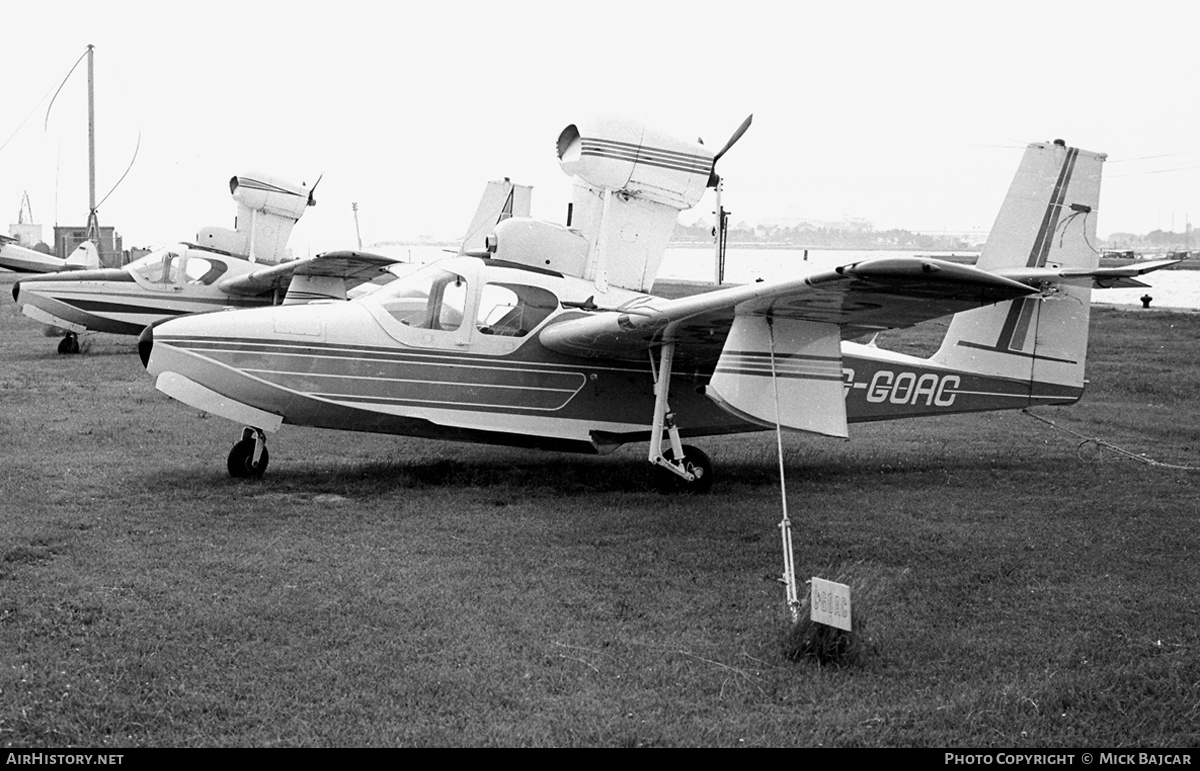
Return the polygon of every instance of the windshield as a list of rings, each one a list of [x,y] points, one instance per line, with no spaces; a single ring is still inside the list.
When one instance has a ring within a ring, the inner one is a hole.
[[[380,302],[385,311],[402,324],[416,328],[447,331],[457,330],[462,324],[467,296],[467,281],[458,274],[433,265],[410,276],[395,281],[368,296]]]
[[[186,247],[180,244],[177,244],[161,248],[131,263],[127,267],[129,271],[151,283],[174,284],[178,278],[182,257],[186,252]]]

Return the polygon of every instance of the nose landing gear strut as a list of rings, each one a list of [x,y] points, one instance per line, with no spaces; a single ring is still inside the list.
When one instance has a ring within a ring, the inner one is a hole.
[[[230,474],[236,478],[256,479],[262,477],[268,465],[269,455],[267,450],[265,433],[260,429],[246,426],[243,430],[242,438],[233,446],[228,457],[227,467]]]

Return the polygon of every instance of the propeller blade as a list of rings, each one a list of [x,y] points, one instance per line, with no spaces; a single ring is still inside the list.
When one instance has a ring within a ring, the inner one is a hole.
[[[315,191],[320,182],[323,178],[323,172],[314,184],[310,191],[308,198],[307,206],[316,206],[315,195]]]
[[[720,178],[715,169],[716,164],[721,158],[741,137],[751,125],[753,114],[750,114],[742,123],[725,144],[714,156],[713,165],[713,169],[710,174],[708,186],[714,188],[719,184]]]
[[[753,114],[750,114],[742,123],[726,143],[721,150],[717,152],[714,158],[714,164],[737,142],[751,125]]]

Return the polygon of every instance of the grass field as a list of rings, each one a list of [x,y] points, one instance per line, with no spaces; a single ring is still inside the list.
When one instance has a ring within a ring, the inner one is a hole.
[[[396,745],[1194,747],[1200,744],[1200,537],[1195,524],[1200,501],[1200,315],[1096,309],[1087,392],[1081,404],[1036,413],[1080,434],[1169,465],[1146,464],[1016,412],[855,426],[850,441],[786,436],[789,503],[796,534],[798,573],[851,581],[864,656],[842,669],[787,658],[779,533],[780,505],[773,435],[761,434],[697,441],[718,466],[715,492],[701,499],[653,494],[642,446],[595,458],[289,427],[273,438],[267,478],[251,483],[231,480],[223,465],[240,427],[177,403],[156,391],[137,359],[132,338],[94,336],[87,354],[68,358],[8,301],[8,283],[0,282],[0,746],[392,746]],[[936,326],[895,339],[919,350],[941,333]]]

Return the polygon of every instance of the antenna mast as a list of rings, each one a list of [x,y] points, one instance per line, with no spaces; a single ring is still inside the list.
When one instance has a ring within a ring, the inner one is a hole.
[[[98,249],[102,253],[96,201],[95,170],[95,131],[94,108],[94,70],[93,66],[94,46],[90,43],[87,47],[88,69],[88,130],[89,152],[89,211],[86,238],[94,239]]]

